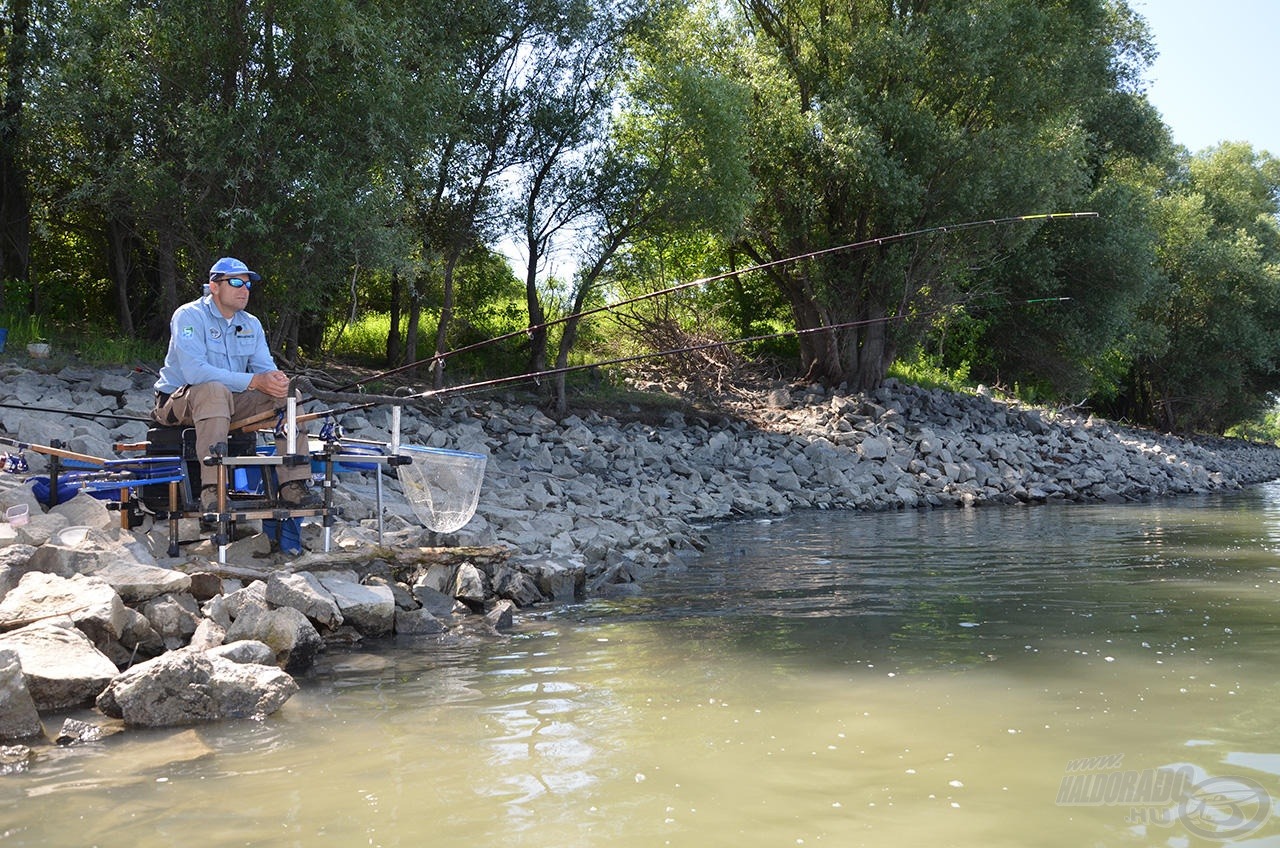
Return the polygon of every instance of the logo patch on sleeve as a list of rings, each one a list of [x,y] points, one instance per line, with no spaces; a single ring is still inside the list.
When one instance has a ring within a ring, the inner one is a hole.
[[[194,336],[194,327],[189,325],[181,328],[181,335],[185,338],[189,338]]]

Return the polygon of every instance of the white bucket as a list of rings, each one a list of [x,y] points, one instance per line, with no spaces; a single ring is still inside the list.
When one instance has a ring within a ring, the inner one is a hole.
[[[396,453],[413,458],[412,463],[398,466],[397,470],[406,498],[422,523],[430,530],[442,533],[452,532],[464,526],[474,515],[481,489],[487,457],[481,454],[401,444]]]
[[[13,527],[18,527],[26,525],[29,520],[29,506],[25,503],[9,507],[6,511],[6,521]]]

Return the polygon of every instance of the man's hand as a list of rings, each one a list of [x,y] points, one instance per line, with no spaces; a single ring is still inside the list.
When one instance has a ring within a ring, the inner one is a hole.
[[[283,372],[277,370],[257,373],[250,380],[249,388],[254,389],[272,397],[283,398],[288,396],[290,380]]]

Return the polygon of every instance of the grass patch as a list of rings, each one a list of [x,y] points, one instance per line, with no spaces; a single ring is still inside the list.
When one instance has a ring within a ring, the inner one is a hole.
[[[939,388],[954,392],[972,392],[975,388],[971,382],[969,365],[967,361],[954,369],[948,369],[937,358],[919,352],[915,357],[908,359],[900,359],[891,365],[888,375],[902,382],[928,389]]]
[[[344,360],[370,365],[379,364],[385,360],[387,341],[390,331],[390,316],[384,313],[371,313],[362,317],[356,322],[343,327],[331,326],[326,330],[323,341],[324,349],[330,355]]]
[[[111,365],[163,361],[166,349],[166,344],[138,338],[113,335],[95,327],[56,324],[36,316],[9,313],[0,315],[0,326],[7,328],[6,351],[18,354],[23,353],[28,344],[44,342],[50,344],[52,356],[56,357],[70,353],[91,364]]]

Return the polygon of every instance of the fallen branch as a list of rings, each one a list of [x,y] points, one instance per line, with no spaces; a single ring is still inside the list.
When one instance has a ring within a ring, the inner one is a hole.
[[[511,556],[511,549],[501,545],[462,547],[419,547],[393,548],[374,546],[356,551],[311,552],[285,563],[263,568],[215,562],[190,562],[176,567],[185,573],[210,573],[219,577],[266,581],[273,572],[319,571],[346,568],[358,570],[374,561],[381,561],[391,564],[393,568],[401,568],[440,565],[452,566],[467,562],[483,567],[504,562]]]
[[[86,609],[90,606],[86,604],[68,610],[20,619],[13,619],[5,621],[0,621],[0,632],[19,629],[26,626],[46,620],[55,618],[68,617],[75,613]]]

